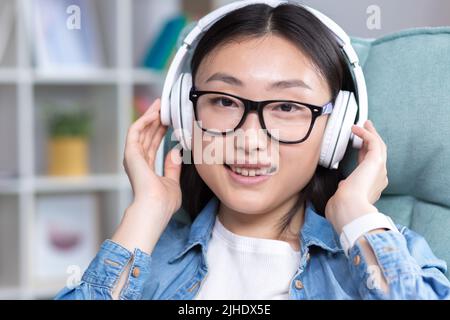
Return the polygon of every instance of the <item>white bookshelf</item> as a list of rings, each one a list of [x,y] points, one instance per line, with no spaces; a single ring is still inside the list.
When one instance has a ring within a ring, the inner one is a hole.
[[[138,63],[164,19],[180,10],[179,2],[175,0],[91,0],[98,7],[101,37],[105,51],[106,64],[104,68],[83,73],[63,72],[54,73],[34,69],[33,64],[33,50],[26,26],[30,18],[28,9],[32,0],[0,0],[14,3],[16,14],[12,37],[4,59],[0,63],[0,288],[0,299],[23,299],[52,298],[65,284],[65,278],[41,283],[32,276],[35,263],[33,256],[34,245],[33,241],[36,216],[36,201],[42,196],[68,194],[94,194],[98,196],[101,231],[99,236],[101,240],[109,238],[133,196],[122,165],[123,153],[127,129],[132,121],[133,98],[135,93],[144,94],[153,100],[161,95],[164,78],[164,74],[140,68]],[[94,131],[91,141],[90,157],[91,175],[80,178],[57,178],[46,175],[45,137],[42,116],[42,106],[49,102],[57,102],[61,100],[80,101],[95,108]],[[158,167],[162,165],[162,144],[159,150]]]

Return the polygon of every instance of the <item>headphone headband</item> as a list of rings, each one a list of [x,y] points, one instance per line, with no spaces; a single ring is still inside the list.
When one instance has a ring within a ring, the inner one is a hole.
[[[171,121],[170,106],[170,93],[175,82],[183,72],[190,72],[188,64],[190,55],[192,55],[198,40],[212,25],[229,13],[244,7],[255,4],[265,4],[275,8],[280,5],[287,4],[297,5],[306,9],[316,17],[334,34],[337,41],[348,61],[350,70],[353,76],[358,104],[358,122],[355,124],[362,127],[368,116],[368,101],[367,90],[364,75],[359,64],[359,59],[353,47],[352,47],[350,38],[344,30],[331,19],[322,13],[316,10],[296,2],[285,0],[240,0],[218,8],[199,20],[195,26],[184,39],[171,64],[167,74],[161,99],[161,120],[164,125],[172,125]],[[362,140],[351,132],[351,138],[354,148],[362,148]]]

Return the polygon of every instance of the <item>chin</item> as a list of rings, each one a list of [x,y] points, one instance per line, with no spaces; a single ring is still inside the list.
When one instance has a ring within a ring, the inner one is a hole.
[[[225,192],[225,196],[220,196],[219,198],[222,203],[227,207],[234,211],[246,214],[260,214],[266,212],[270,205],[269,206],[270,201],[267,202],[268,196],[259,192],[255,190],[230,190],[229,192]],[[266,201],[261,200],[266,198]]]

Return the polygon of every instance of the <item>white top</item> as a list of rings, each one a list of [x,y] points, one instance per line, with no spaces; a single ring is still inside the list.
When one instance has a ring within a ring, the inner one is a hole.
[[[194,300],[216,300],[220,299],[229,300],[251,300],[289,299],[289,287],[299,265],[300,261],[300,252],[294,250],[286,241],[248,237],[235,234],[225,228],[216,215],[215,224],[212,231],[212,235],[208,245],[206,262],[208,267],[208,271]]]

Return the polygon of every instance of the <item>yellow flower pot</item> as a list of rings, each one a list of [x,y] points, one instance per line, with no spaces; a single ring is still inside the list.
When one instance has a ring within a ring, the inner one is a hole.
[[[88,157],[88,139],[81,137],[54,137],[49,142],[49,175],[56,176],[82,176],[87,175],[89,170]]]

